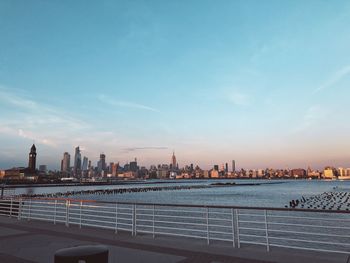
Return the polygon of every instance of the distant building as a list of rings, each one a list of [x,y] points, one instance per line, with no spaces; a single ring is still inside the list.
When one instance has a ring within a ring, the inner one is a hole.
[[[39,165],[39,172],[41,173],[45,173],[46,175],[47,171],[47,165]]]
[[[79,146],[75,148],[74,165],[73,171],[75,176],[77,176],[81,174],[81,155]]]
[[[84,156],[83,159],[82,169],[83,171],[87,171],[88,169],[88,158]]]
[[[211,169],[210,176],[212,178],[219,178],[219,173],[218,168],[216,171],[215,167],[212,171]]]
[[[129,165],[130,172],[131,171],[136,173],[138,170],[137,160],[136,157],[134,161],[129,163],[130,167]]]
[[[228,173],[228,163],[226,163],[225,166],[225,173]]]
[[[232,160],[232,172],[235,173],[236,169],[235,160]]]
[[[70,172],[70,154],[67,152],[66,152],[63,154],[63,158],[61,162],[61,172],[66,174]]]
[[[291,175],[292,177],[301,178],[306,178],[306,176],[307,174],[305,169],[292,169],[291,171]]]
[[[326,167],[324,170],[323,177],[326,179],[332,179],[336,178],[337,174],[337,172],[335,168],[331,167]]]
[[[216,171],[219,171],[219,165],[214,165],[213,169]]]
[[[174,170],[177,169],[177,162],[176,157],[174,152],[173,150],[172,161],[171,160],[172,167],[170,167]]]
[[[35,173],[36,167],[36,156],[37,156],[36,152],[36,148],[34,144],[33,144],[30,151],[29,156],[28,168],[29,172],[34,173]]]
[[[103,173],[101,172],[106,172],[106,155],[102,153],[100,155],[100,160],[98,162],[98,171],[101,175]]]

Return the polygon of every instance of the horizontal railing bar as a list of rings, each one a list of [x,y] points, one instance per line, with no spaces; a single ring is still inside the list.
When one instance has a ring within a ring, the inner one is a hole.
[[[303,217],[287,216],[280,216],[272,215],[268,215],[269,218],[280,218],[297,219],[301,219],[312,220],[329,221],[333,221],[350,222],[350,219],[339,219],[341,218],[333,219],[328,218],[312,217]]]
[[[206,218],[198,217],[181,216],[165,215],[163,215],[155,214],[155,217],[161,217],[165,218],[163,217],[175,218],[190,219],[202,220],[206,220]]]
[[[250,244],[261,245],[265,246],[268,244],[264,243],[251,241],[246,241],[240,240],[240,243],[246,244]]]
[[[262,238],[266,238],[266,236],[253,235],[249,234],[245,234],[239,233],[240,238],[241,236],[248,237],[255,237]]]
[[[337,237],[350,238],[350,235],[340,235],[325,233],[318,233],[304,232],[296,231],[280,230],[276,230],[270,229],[267,231],[272,232],[288,233],[297,234],[308,235],[325,236],[330,236]]]
[[[208,220],[215,221],[221,221],[232,222],[232,219],[228,219],[218,218],[208,218]]]
[[[204,211],[200,211],[184,210],[175,210],[163,209],[159,209],[155,208],[155,211],[162,213],[162,212],[166,212],[181,213],[191,213],[204,214],[207,212],[203,210]]]
[[[228,235],[232,236],[232,232],[223,232],[210,230],[209,233],[219,234]],[[232,240],[233,239],[229,240],[232,241]]]
[[[325,241],[308,240],[300,239],[289,238],[277,237],[269,236],[269,239],[274,239],[290,241],[302,242],[311,243],[325,244],[330,245],[337,245],[346,246],[350,246],[350,244],[346,243],[341,243]]]
[[[257,221],[249,221],[239,220],[239,223],[246,223],[261,224],[265,224],[265,222]]]
[[[210,241],[211,240],[223,241],[232,242],[232,239],[227,239],[212,237],[210,237]]]
[[[317,225],[301,224],[285,223],[268,222],[268,225],[276,225],[293,226],[309,227],[326,228],[339,229],[343,229],[350,230],[350,228],[348,227],[341,227],[329,226],[323,225],[325,226]]]
[[[184,231],[193,232],[191,231],[196,232],[207,233],[207,231],[205,230],[188,229],[184,228],[179,228],[169,227],[159,226],[155,226],[156,229],[160,228],[163,229],[168,229],[177,230]]]
[[[165,232],[154,232],[154,234],[158,235],[162,235],[177,236],[185,237],[194,238],[203,239],[207,239],[207,237],[197,236],[194,235],[180,234]]]
[[[251,228],[247,227],[239,227],[239,230],[244,229],[242,230],[247,230],[262,231],[266,231],[266,229]]]
[[[232,229],[232,226],[217,225],[215,224],[211,224],[207,225],[210,227],[214,227],[227,228]]]
[[[264,217],[264,215],[262,214],[238,214],[238,216],[249,216],[260,217]],[[270,215],[269,216],[270,218]]]

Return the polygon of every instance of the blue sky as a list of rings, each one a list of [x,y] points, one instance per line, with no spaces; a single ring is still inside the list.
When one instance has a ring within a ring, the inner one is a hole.
[[[329,165],[350,167],[349,111],[350,88],[350,3],[346,1],[108,1],[34,1],[0,0],[0,168],[27,165],[27,155],[32,142],[37,144],[39,164],[48,164],[50,168],[58,168],[64,151],[73,152],[75,146],[81,145],[83,155],[96,162],[100,152],[105,152],[108,161],[127,162],[136,157],[142,165],[169,163],[173,149],[181,166],[192,162],[206,168],[235,159],[238,167],[249,168],[282,167],[321,167]]]

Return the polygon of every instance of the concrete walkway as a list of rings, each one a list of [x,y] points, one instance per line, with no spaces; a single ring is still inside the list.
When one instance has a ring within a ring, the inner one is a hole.
[[[68,247],[91,244],[103,244],[109,247],[109,263],[116,262],[121,263],[132,262],[183,263],[187,262],[210,263],[226,262],[245,263],[298,263],[302,262],[309,263],[346,263],[350,262],[348,255],[316,252],[299,250],[272,248],[270,252],[266,252],[265,246],[244,246],[239,249],[235,249],[227,243],[214,243],[208,246],[203,240],[190,239],[184,238],[158,237],[154,239],[149,235],[140,235],[133,237],[128,233],[121,232],[116,235],[113,230],[107,230],[73,226],[67,227],[61,224],[54,225],[48,222],[19,220],[11,218],[0,216],[0,262],[10,263],[15,262],[41,262],[45,263],[52,262],[56,250]]]

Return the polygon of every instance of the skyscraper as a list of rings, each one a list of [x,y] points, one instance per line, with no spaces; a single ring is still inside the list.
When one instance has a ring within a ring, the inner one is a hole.
[[[173,150],[172,160],[171,165],[172,163],[172,169],[176,169],[177,167],[176,157],[174,152]]]
[[[106,158],[105,154],[101,153],[100,156],[100,160],[98,162],[98,172],[101,173],[102,173],[102,171],[106,172],[106,163],[105,158]]]
[[[80,175],[81,169],[81,155],[80,151],[79,146],[75,148],[74,165],[74,175],[76,176]]]
[[[87,171],[88,169],[88,158],[84,156],[83,159],[82,169],[83,171]]]
[[[235,160],[232,160],[232,172],[234,173],[236,169],[235,166]]]
[[[29,159],[28,168],[30,172],[35,172],[36,168],[36,148],[34,144],[33,144],[30,151],[29,155]]]
[[[70,168],[70,154],[67,152],[66,152],[63,154],[63,158],[61,164],[61,172],[64,173],[68,173]]]

